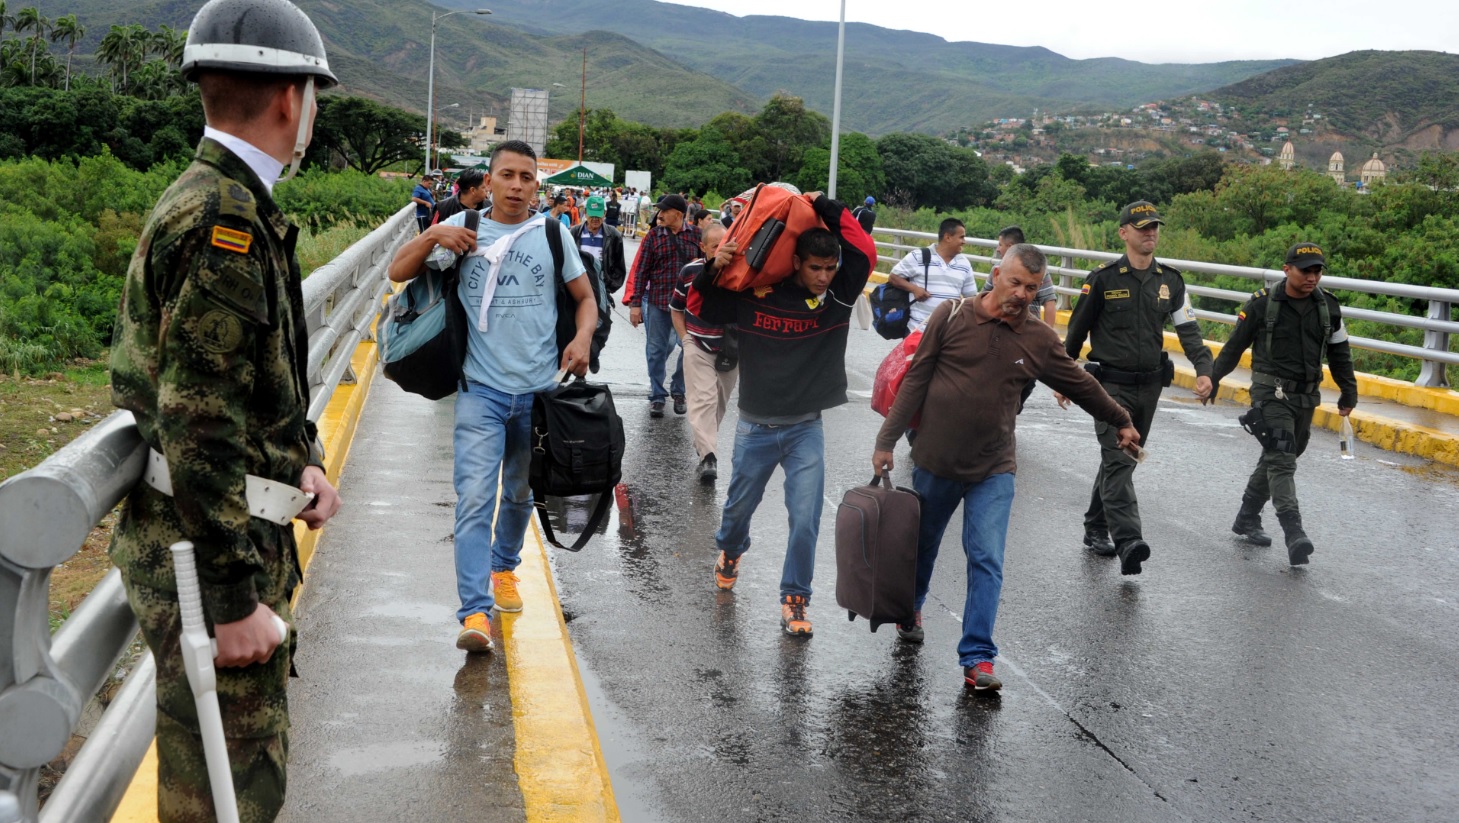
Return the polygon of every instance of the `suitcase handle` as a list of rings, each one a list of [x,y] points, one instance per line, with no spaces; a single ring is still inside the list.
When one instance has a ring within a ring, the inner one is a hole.
[[[893,489],[891,478],[882,474],[876,474],[868,484],[870,487],[876,487],[879,485],[883,485],[887,489]],[[885,480],[884,484],[881,482]]]

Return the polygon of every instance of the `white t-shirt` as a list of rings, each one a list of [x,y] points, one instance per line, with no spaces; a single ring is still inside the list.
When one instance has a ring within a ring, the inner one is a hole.
[[[971,262],[962,254],[955,255],[951,262],[944,261],[936,249],[932,247],[925,285],[921,250],[911,252],[893,268],[891,275],[906,279],[930,292],[931,296],[925,300],[912,302],[909,323],[909,330],[921,329],[936,307],[945,300],[976,295],[978,291]]]

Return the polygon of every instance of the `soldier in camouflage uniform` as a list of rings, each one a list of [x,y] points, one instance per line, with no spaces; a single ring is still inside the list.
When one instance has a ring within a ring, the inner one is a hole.
[[[164,194],[148,219],[128,272],[113,343],[113,403],[132,412],[155,463],[125,502],[111,550],[147,643],[157,661],[159,820],[212,821],[214,813],[194,702],[179,650],[181,627],[170,545],[185,538],[195,543],[204,612],[217,642],[217,690],[242,821],[272,821],[283,805],[289,724],[286,691],[292,649],[279,649],[269,610],[290,621],[290,595],[301,580],[292,525],[265,518],[246,475],[316,495],[298,518],[316,529],[338,509],[338,495],[325,476],[314,425],[306,418],[308,345],[295,243],[297,234],[271,198],[272,187],[292,154],[295,172],[314,118],[314,85],[333,85],[321,39],[306,15],[286,0],[213,0],[198,12],[189,31],[182,68],[186,77],[200,84],[208,125],[191,166]],[[154,482],[158,466],[167,483]]]

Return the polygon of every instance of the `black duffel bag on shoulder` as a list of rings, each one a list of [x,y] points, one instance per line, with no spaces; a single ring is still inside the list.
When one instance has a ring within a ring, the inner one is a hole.
[[[556,385],[535,395],[531,415],[531,450],[528,480],[544,536],[554,546],[572,551],[580,551],[607,514],[615,486],[619,483],[625,444],[624,429],[608,386],[564,376]],[[570,547],[558,541],[549,520],[545,498],[570,496],[600,494],[585,529]]]

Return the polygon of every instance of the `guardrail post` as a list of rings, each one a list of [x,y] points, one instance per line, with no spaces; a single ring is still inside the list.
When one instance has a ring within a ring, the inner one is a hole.
[[[1068,311],[1072,309],[1072,301],[1069,295],[1064,293],[1059,293],[1057,297],[1056,309]],[[1059,286],[1066,289],[1073,287],[1073,279],[1072,275],[1064,274],[1059,274]],[[1068,255],[1060,257],[1060,266],[1065,269],[1072,268],[1072,258]]]
[[[1449,387],[1445,364],[1434,360],[1424,360],[1416,385],[1428,387]],[[1428,351],[1447,352],[1449,348],[1449,333],[1440,331],[1425,330],[1423,347]],[[1431,320],[1450,320],[1452,303],[1430,300],[1427,317]]]

